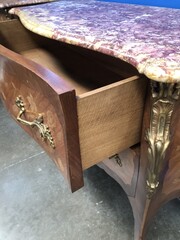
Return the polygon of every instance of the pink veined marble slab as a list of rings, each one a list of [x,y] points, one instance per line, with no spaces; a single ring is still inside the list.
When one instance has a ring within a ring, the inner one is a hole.
[[[75,45],[101,52],[121,59],[131,64],[137,68],[140,73],[144,74],[149,78],[161,82],[180,82],[180,10],[176,9],[152,7],[145,6],[93,1],[79,0],[70,1],[60,0],[61,1],[34,6],[15,8],[10,10],[10,13],[18,15],[25,27],[34,32],[43,36]]]
[[[0,0],[0,8],[5,8],[15,6],[34,4],[38,3],[42,3],[54,1],[55,0]]]

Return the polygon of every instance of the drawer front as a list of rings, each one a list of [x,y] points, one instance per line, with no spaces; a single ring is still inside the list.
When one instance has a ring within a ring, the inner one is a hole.
[[[0,89],[2,100],[16,122],[33,138],[37,141],[55,162],[65,177],[69,181],[72,192],[83,186],[82,170],[79,146],[79,142],[77,116],[77,111],[75,91],[65,84],[58,76],[37,64],[25,59],[20,55],[15,53],[0,45]]]

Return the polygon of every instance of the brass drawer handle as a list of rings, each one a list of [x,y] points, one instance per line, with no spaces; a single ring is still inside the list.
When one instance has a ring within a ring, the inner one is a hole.
[[[25,125],[31,126],[33,129],[33,127],[37,127],[39,131],[41,138],[43,141],[48,140],[52,148],[55,148],[55,146],[53,138],[49,129],[49,127],[44,124],[43,123],[43,117],[40,113],[37,118],[31,122],[23,119],[21,117],[26,111],[23,101],[21,97],[22,96],[18,96],[15,102],[17,106],[20,110],[20,111],[17,117],[17,121]]]

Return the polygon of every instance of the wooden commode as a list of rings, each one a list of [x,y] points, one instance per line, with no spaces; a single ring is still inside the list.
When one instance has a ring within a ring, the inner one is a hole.
[[[121,185],[127,194],[131,203],[135,220],[135,240],[145,239],[146,227],[161,205],[174,198],[180,196],[180,147],[179,121],[180,107],[180,71],[177,39],[171,31],[154,19],[162,14],[164,19],[169,14],[169,25],[176,29],[179,25],[175,23],[173,14],[180,16],[180,11],[131,5],[93,1],[58,1],[34,5],[35,2],[27,0],[27,6],[12,4],[1,6],[0,21],[0,94],[5,106],[13,118],[32,138],[36,140],[53,160],[69,183],[72,193],[83,186],[83,171],[94,165],[98,164]],[[171,42],[168,50],[165,43],[172,35]],[[166,34],[166,40],[161,39],[163,30]],[[144,11],[148,11],[150,17],[144,15]]]

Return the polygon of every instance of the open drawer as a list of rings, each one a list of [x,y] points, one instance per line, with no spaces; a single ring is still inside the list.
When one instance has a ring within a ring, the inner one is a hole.
[[[120,151],[132,146],[140,141],[142,117],[143,113],[144,99],[146,91],[146,80],[144,76],[140,76],[135,69],[126,63],[114,58],[105,55],[38,36],[28,31],[16,20],[0,23],[2,37],[4,46],[0,45],[0,90],[2,99],[13,117],[21,127],[31,135],[45,150],[55,162],[69,182],[73,192],[83,186],[83,170],[84,170],[115,154]],[[15,35],[15,39],[11,37]]]

